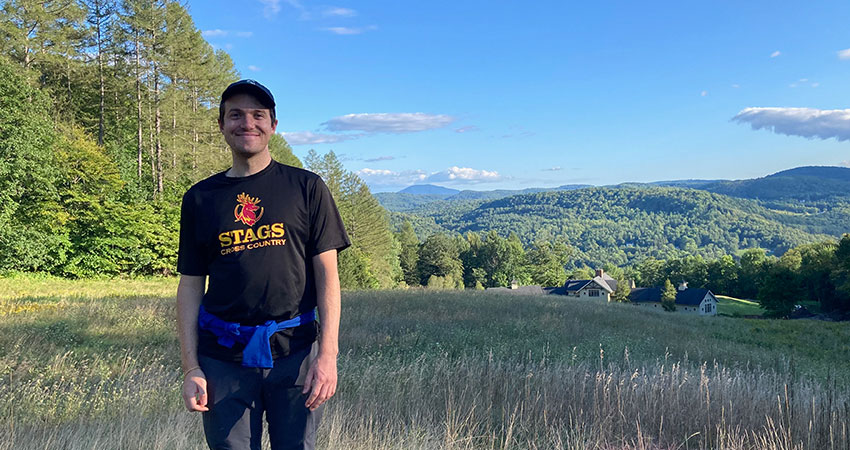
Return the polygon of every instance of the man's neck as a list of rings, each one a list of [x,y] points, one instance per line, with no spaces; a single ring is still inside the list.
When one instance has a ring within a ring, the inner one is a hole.
[[[224,174],[228,177],[244,177],[252,175],[261,171],[271,163],[270,151],[266,150],[250,157],[246,158],[234,154],[232,167]]]

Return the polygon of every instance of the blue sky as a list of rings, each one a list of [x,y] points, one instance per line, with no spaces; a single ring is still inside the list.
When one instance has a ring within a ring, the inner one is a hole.
[[[850,165],[850,1],[610,1],[589,2],[555,1],[373,1],[245,0],[241,2],[189,0],[189,10],[208,42],[229,52],[243,77],[256,79],[271,88],[278,102],[279,128],[300,158],[313,148],[320,154],[332,150],[375,191],[397,190],[413,183],[432,183],[454,188],[479,190],[680,179],[748,179],[803,165]]]

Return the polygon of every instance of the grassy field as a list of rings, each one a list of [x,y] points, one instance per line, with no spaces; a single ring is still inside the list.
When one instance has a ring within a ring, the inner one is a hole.
[[[839,323],[712,318],[667,313],[620,304],[595,304],[567,298],[511,296],[476,292],[391,291],[387,292],[344,292],[339,391],[326,410],[321,431],[320,448],[333,449],[789,449],[850,449],[850,325]],[[199,416],[183,412],[178,392],[180,375],[174,328],[174,280],[73,282],[51,279],[0,279],[0,449],[202,449],[203,445]]]
[[[761,316],[764,314],[765,310],[761,308],[757,302],[751,300],[734,298],[729,296],[717,295],[718,305],[717,304],[718,314],[735,317],[754,316]]]

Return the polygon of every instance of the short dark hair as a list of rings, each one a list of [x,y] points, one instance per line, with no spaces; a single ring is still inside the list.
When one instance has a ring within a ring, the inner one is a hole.
[[[233,83],[228,86],[221,95],[221,99],[219,105],[219,121],[223,122],[225,111],[225,104],[226,100],[235,95],[240,94],[247,94],[252,96],[261,104],[270,110],[270,114],[272,123],[276,120],[275,102],[272,94],[270,90],[255,80],[248,79],[244,79]]]

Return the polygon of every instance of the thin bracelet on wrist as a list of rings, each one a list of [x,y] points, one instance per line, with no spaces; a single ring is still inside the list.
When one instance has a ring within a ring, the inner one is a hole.
[[[200,369],[200,366],[195,366],[187,370],[183,373],[183,378],[185,379],[186,376],[191,372],[195,370]]]

